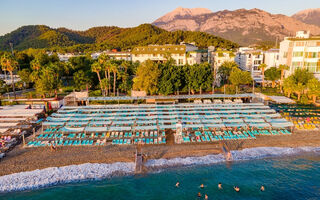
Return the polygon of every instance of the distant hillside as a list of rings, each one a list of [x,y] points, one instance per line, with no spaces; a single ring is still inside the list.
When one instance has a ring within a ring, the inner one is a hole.
[[[232,11],[226,10],[215,12],[210,12],[206,9],[197,9],[197,10],[179,7],[173,11],[166,14],[153,22],[152,24],[169,31],[183,30],[196,31],[200,31],[219,36],[231,40],[240,44],[241,45],[246,45],[255,44],[264,41],[276,41],[276,38],[282,39],[286,36],[294,35],[296,31],[303,30],[310,30],[312,34],[320,34],[320,27],[313,25],[307,24],[294,18],[279,14],[272,14],[259,9],[252,9],[248,10],[244,9],[240,9]]]
[[[180,31],[170,32],[149,24],[144,24],[133,28],[105,27],[94,27],[84,31],[75,31],[63,28],[54,29],[44,25],[24,26],[12,32],[0,37],[0,50],[10,50],[9,42],[13,42],[15,50],[22,50],[30,48],[41,48],[66,49],[70,50],[82,47],[78,49],[88,49],[92,50],[101,49],[110,49],[114,48],[129,49],[139,45],[158,44],[177,44],[183,41],[188,42],[194,42],[200,47],[213,46],[230,49],[238,46],[237,44],[219,37],[214,36],[207,33],[186,31]]]
[[[293,15],[292,17],[305,23],[320,26],[320,8],[314,8],[316,9],[311,9],[303,10]]]

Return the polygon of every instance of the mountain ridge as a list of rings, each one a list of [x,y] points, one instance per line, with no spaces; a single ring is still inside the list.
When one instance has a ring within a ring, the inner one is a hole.
[[[66,49],[72,51],[82,51],[86,49],[92,50],[121,49],[129,49],[136,46],[154,44],[177,44],[183,41],[188,42],[195,42],[198,46],[203,48],[211,45],[223,48],[231,49],[238,46],[237,44],[219,37],[205,33],[200,32],[180,31],[170,32],[152,25],[150,24],[143,24],[136,27],[130,28],[121,28],[114,26],[109,26],[93,27],[84,31],[76,31],[61,27],[56,29],[43,25],[31,25],[21,27],[3,36],[0,36],[0,50],[10,50],[10,46],[9,43],[12,42],[15,50],[24,50],[30,48],[37,48]]]
[[[281,39],[287,36],[294,35],[296,31],[303,30],[309,30],[314,34],[320,34],[320,28],[319,26],[307,24],[298,20],[282,14],[272,14],[260,9],[255,8],[250,10],[244,9],[239,9],[232,11],[226,10],[193,16],[187,15],[182,16],[169,11],[170,16],[176,16],[173,18],[167,18],[165,15],[154,21],[152,24],[169,31],[183,30],[200,31],[226,38],[242,45],[247,45],[254,44],[261,41],[275,41],[276,38]],[[170,19],[168,20],[162,20],[164,19]]]

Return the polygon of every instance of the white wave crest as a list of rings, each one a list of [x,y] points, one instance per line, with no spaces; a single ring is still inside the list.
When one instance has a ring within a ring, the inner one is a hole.
[[[112,164],[93,164],[89,163],[78,165],[73,165],[62,167],[55,167],[7,175],[0,177],[0,192],[20,191],[23,190],[37,189],[48,186],[67,183],[84,180],[97,179],[102,179],[108,177],[117,172],[128,174],[134,173],[134,163],[117,162]],[[306,147],[292,148],[270,147],[259,147],[257,148],[244,149],[239,151],[232,151],[232,156],[234,161],[243,160],[248,160],[282,156],[293,155],[306,152],[313,152],[320,153],[320,147]],[[175,166],[202,165],[206,165],[224,162],[225,158],[223,154],[218,154],[216,155],[210,155],[199,157],[192,157],[180,158],[166,159],[148,160],[145,166],[150,168],[155,167],[155,168]]]
[[[276,157],[288,155],[293,155],[305,152],[320,152],[320,147],[301,147],[295,148],[273,147],[259,147],[255,148],[249,148],[237,151],[231,151],[232,155],[233,161],[246,160],[259,159],[263,158]],[[203,165],[207,165],[216,163],[225,162],[225,157],[221,153],[217,155],[210,155],[199,157],[192,157],[180,158],[166,159],[148,160],[146,164],[147,167],[161,167],[168,166],[166,167],[177,166],[185,166],[198,164]]]
[[[134,163],[117,162],[112,164],[95,164],[89,163],[78,165],[73,165],[61,167],[53,167],[44,169],[25,172],[18,173],[2,176],[0,178],[0,192],[18,191],[25,190],[34,189],[38,189],[43,187],[55,185],[59,184],[63,184],[77,181],[94,179],[96,180],[105,178],[117,172],[126,173],[134,173]]]

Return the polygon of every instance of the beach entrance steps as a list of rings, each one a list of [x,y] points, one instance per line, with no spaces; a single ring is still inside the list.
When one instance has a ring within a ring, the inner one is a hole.
[[[135,155],[135,173],[138,174],[143,172],[143,156],[141,148],[139,148],[137,147]]]
[[[169,129],[165,131],[166,133],[166,144],[171,145],[175,144],[174,139],[175,141],[174,135],[174,131],[170,129]]]

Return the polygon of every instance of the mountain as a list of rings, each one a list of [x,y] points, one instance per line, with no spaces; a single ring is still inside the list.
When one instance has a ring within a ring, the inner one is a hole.
[[[320,8],[314,8],[316,9],[311,9],[303,10],[293,15],[292,18],[294,18],[308,24],[312,24],[315,25],[320,26]]]
[[[169,31],[183,30],[200,31],[219,36],[236,42],[242,45],[246,45],[258,43],[262,41],[275,41],[277,38],[282,39],[286,36],[294,35],[296,31],[303,30],[310,30],[312,34],[320,34],[320,27],[304,23],[291,17],[279,14],[271,14],[259,9],[253,9],[249,10],[243,9],[234,10],[234,11],[225,10],[217,12],[209,12],[205,9],[203,13],[193,14],[187,14],[192,13],[193,9],[179,8],[156,20],[152,24]],[[183,12],[183,15],[179,14]]]
[[[139,26],[131,28],[121,28],[113,26],[109,27],[94,27],[84,31],[76,31],[63,28],[54,29],[43,25],[39,25],[23,26],[12,32],[0,37],[0,50],[10,50],[10,46],[9,43],[12,42],[15,50],[22,50],[30,48],[49,48],[52,50],[65,50],[69,52],[72,52],[88,50],[102,50],[115,48],[124,50],[132,48],[136,46],[154,44],[177,44],[181,42],[195,42],[199,47],[204,48],[209,46],[213,46],[230,49],[237,47],[239,46],[237,44],[219,37],[204,32],[178,31],[170,32],[152,25],[150,24],[143,24]],[[196,10],[195,13],[200,12]]]

